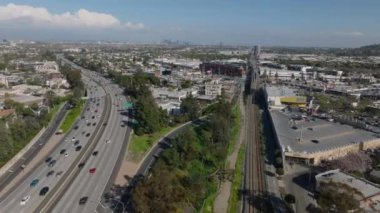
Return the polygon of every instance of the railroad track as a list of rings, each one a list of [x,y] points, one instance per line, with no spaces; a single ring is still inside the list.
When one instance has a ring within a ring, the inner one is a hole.
[[[267,212],[266,197],[266,184],[264,174],[265,171],[263,161],[263,157],[261,151],[262,142],[261,144],[259,125],[258,121],[259,115],[258,108],[255,102],[255,97],[258,87],[257,74],[252,70],[250,81],[250,93],[248,96],[246,106],[246,113],[247,121],[245,134],[246,142],[245,168],[245,177],[244,185],[245,183],[244,191],[243,212],[247,212],[251,213],[258,212]],[[254,61],[254,70],[259,69]]]
[[[257,111],[254,104],[248,103],[247,106],[247,111],[248,123],[246,131],[247,147],[246,154],[245,177],[245,184],[246,198],[244,207],[243,212],[266,212],[266,186],[264,176],[264,169],[262,161],[260,134],[258,127]]]

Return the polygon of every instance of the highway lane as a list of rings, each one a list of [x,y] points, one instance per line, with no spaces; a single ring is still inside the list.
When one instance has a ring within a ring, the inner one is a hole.
[[[130,135],[126,135],[128,127],[122,127],[122,116],[120,113],[122,105],[126,98],[122,96],[122,90],[113,84],[109,84],[104,86],[111,96],[112,103],[110,121],[107,126],[104,133],[94,149],[94,151],[98,151],[98,155],[90,157],[85,166],[68,189],[63,196],[55,206],[52,212],[94,212],[97,207],[99,202],[101,199],[106,186],[112,174],[113,169],[116,164],[121,151],[125,137]],[[88,197],[88,201],[86,205],[79,205],[79,200],[83,197]],[[95,174],[90,174],[88,170],[95,167],[97,170]],[[110,143],[106,143],[106,140],[110,140]],[[72,205],[67,205],[68,202]]]
[[[60,179],[54,175],[50,177],[46,177],[46,175],[49,171],[54,170],[56,174],[59,170],[65,172],[74,160],[81,152],[76,151],[73,144],[72,137],[80,140],[80,145],[84,146],[88,141],[89,138],[82,134],[83,131],[92,133],[95,128],[92,124],[98,118],[92,119],[92,117],[95,113],[95,109],[98,109],[98,114],[102,113],[102,109],[104,106],[104,100],[105,92],[101,89],[97,90],[93,88],[96,84],[84,76],[84,81],[89,88],[89,96],[92,98],[100,98],[99,106],[96,106],[94,102],[90,106],[90,111],[85,110],[84,114],[86,118],[78,122],[79,128],[76,130],[71,130],[65,138],[66,141],[62,141],[54,150],[50,155],[52,158],[57,160],[57,163],[51,168],[47,166],[45,162],[41,162],[41,164],[14,190],[0,203],[0,212],[32,212],[45,197],[38,195],[43,186],[48,186],[51,190],[58,181]],[[19,204],[22,198],[27,195],[31,196],[29,201],[23,207]],[[31,181],[36,178],[40,179],[37,186],[32,188],[30,186]],[[69,156],[65,157],[59,152],[63,149],[67,150]],[[91,122],[90,126],[86,126],[86,119],[87,119]]]
[[[0,190],[4,189],[21,171],[22,173],[21,166],[23,165],[28,166],[28,163],[37,155],[47,142],[52,135],[54,134],[58,127],[58,126],[65,115],[67,111],[68,104],[67,104],[63,106],[62,110],[60,110],[56,117],[51,122],[45,131],[41,136],[25,154],[16,162],[9,168],[7,172],[2,175],[0,179]]]

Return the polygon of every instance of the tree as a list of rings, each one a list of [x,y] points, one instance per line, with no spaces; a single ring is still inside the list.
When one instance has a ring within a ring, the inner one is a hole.
[[[318,196],[317,202],[321,208],[325,212],[337,213],[343,212],[343,213],[360,210],[360,202],[357,200],[361,200],[363,197],[362,193],[356,189],[351,187],[348,185],[341,183],[333,182],[321,182],[319,187],[320,191],[319,198]]]
[[[200,107],[197,100],[190,94],[186,97],[186,98],[182,100],[180,107],[181,108],[181,112],[185,115],[187,120],[194,120],[198,118],[199,117],[199,113]]]
[[[296,201],[295,196],[291,194],[286,194],[284,198],[285,201],[290,204],[294,204]]]

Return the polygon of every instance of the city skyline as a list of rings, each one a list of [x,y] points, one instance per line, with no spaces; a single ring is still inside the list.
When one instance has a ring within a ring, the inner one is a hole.
[[[270,1],[265,2],[240,0],[236,1],[218,1],[214,0],[204,1],[178,1],[164,0],[159,2],[150,0],[134,1],[120,1],[116,0],[106,1],[97,0],[93,1],[40,1],[23,0],[19,1],[0,1],[0,37],[8,39],[68,41],[91,41],[98,40],[132,42],[155,43],[167,39],[185,41],[196,44],[209,44],[246,45],[259,44],[265,46],[305,46],[328,47],[356,47],[380,42],[380,29],[376,26],[380,21],[380,15],[376,12],[380,6],[380,2],[369,0],[365,3],[354,1],[331,1],[305,2],[300,0]]]

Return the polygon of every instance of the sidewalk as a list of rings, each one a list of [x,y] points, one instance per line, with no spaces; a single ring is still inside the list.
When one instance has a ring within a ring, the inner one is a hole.
[[[232,182],[228,180],[227,180],[220,184],[220,186],[219,191],[214,203],[214,212],[220,213],[224,213],[228,211],[229,200],[231,192]],[[227,157],[226,164],[226,169],[231,170],[235,170],[237,158],[241,145],[244,141],[244,131],[240,131],[238,140],[235,144],[233,153],[232,153]],[[245,123],[245,110],[242,95],[241,95],[239,99],[239,104],[242,116],[242,117],[241,124],[242,122],[241,130],[244,130],[246,128]]]

